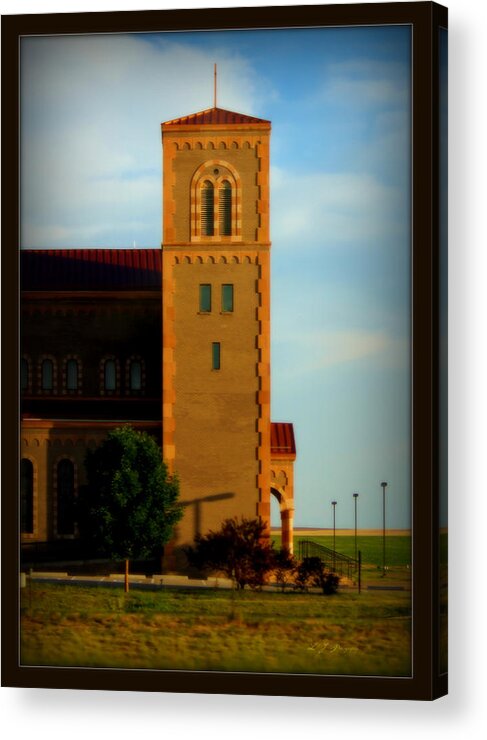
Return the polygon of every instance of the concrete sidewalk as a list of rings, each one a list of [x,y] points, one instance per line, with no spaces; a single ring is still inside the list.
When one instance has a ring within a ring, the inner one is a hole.
[[[232,589],[233,585],[231,579],[213,577],[206,579],[197,579],[182,575],[168,574],[149,576],[130,574],[129,579],[130,587],[149,590],[157,590],[163,587],[202,589],[207,588],[215,588]],[[111,574],[107,576],[94,576],[70,575],[66,572],[34,572],[27,576],[34,582],[57,583],[91,586],[118,586],[124,584],[125,576],[121,574]]]
[[[224,577],[210,577],[206,579],[198,579],[176,574],[160,574],[152,576],[147,576],[135,574],[129,574],[129,584],[131,589],[155,591],[167,588],[200,589],[217,589],[232,590],[234,586],[232,580]],[[27,574],[26,578],[22,579],[26,574],[21,574],[21,586],[25,586],[28,578],[37,583],[53,583],[71,585],[101,587],[120,587],[124,585],[124,574],[111,574],[107,576],[92,576],[70,575],[66,572],[37,571]],[[282,589],[281,584],[275,583],[263,586],[261,590],[265,592],[280,593]],[[339,591],[357,591],[357,585],[350,583],[344,583],[339,586]],[[309,593],[321,593],[320,589],[309,587]],[[285,590],[286,594],[293,591],[292,587],[288,586]]]

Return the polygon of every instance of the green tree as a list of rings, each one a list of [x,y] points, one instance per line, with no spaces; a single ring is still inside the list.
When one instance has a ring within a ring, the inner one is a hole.
[[[182,516],[182,507],[178,501],[179,485],[177,477],[169,475],[166,464],[162,460],[161,451],[155,440],[149,435],[126,426],[111,431],[104,442],[94,451],[88,450],[85,462],[88,483],[80,489],[77,505],[77,518],[81,537],[96,549],[118,560],[125,560],[125,591],[128,591],[128,564],[131,559],[150,557],[171,539],[174,527]]]
[[[280,584],[282,592],[284,592],[287,585],[291,584],[296,574],[296,570],[298,566],[297,560],[295,558],[287,549],[283,548],[275,552],[275,578],[277,583]]]
[[[252,588],[259,588],[264,584],[267,574],[274,568],[275,562],[273,546],[268,543],[266,536],[266,525],[258,519],[231,518],[223,521],[221,529],[217,531],[211,531],[204,535],[199,535],[196,539],[194,547],[187,548],[186,553],[190,564],[204,571],[210,571],[223,572],[236,583],[237,589],[243,589],[247,584]]]

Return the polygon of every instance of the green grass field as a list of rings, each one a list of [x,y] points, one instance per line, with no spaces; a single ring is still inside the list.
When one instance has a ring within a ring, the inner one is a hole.
[[[120,589],[34,583],[22,591],[21,640],[21,659],[23,665],[42,665],[245,671],[369,675],[410,675],[410,594],[406,592],[363,592],[345,591],[329,597],[318,594],[180,590],[134,591],[125,597]]]
[[[411,536],[395,535],[386,537],[386,564],[391,567],[405,567],[411,565]],[[369,536],[357,536],[357,546],[362,554],[362,563],[378,567],[382,566],[383,550],[383,541],[381,536]],[[354,536],[341,535],[336,537],[336,551],[353,558],[355,554],[355,540]],[[295,536],[294,541],[295,554],[299,553],[298,544],[300,539],[308,539],[333,550],[333,536],[329,535],[307,536]],[[272,535],[272,539],[275,543],[276,547],[280,547],[280,536]]]
[[[221,590],[183,590],[133,591],[126,597],[119,589],[34,583],[22,592],[21,652],[23,664],[167,669],[240,671],[367,675],[410,675],[411,600],[409,587],[410,537],[397,535],[386,539],[387,578],[382,580],[382,537],[359,535],[358,544],[363,560],[363,591],[359,596],[353,587],[339,589],[338,595],[326,597],[320,594],[236,592]],[[342,535],[336,538],[337,552],[354,556],[355,537]],[[367,591],[367,585],[401,585],[405,591]],[[314,536],[308,539],[332,548],[333,536]],[[272,537],[278,547],[280,538]]]

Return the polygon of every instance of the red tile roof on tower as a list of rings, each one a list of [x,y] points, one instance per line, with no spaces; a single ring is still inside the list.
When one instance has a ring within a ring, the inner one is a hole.
[[[169,126],[201,125],[210,124],[265,124],[270,125],[270,121],[247,115],[230,111],[216,107],[214,107],[199,112],[167,121],[162,124],[164,127]]]
[[[20,267],[21,289],[25,291],[70,291],[83,290],[87,291],[98,290],[162,290],[162,261],[160,249],[58,249],[54,250],[20,250]]]
[[[293,423],[279,422],[271,422],[271,455],[274,457],[283,457],[295,459],[296,455],[296,451],[293,427]]]

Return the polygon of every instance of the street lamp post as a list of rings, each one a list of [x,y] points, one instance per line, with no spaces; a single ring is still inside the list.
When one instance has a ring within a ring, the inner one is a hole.
[[[382,481],[381,485],[383,493],[383,576],[387,575],[386,574],[386,552],[385,548],[386,532],[386,509],[385,498],[386,488],[389,483]]]
[[[357,561],[357,500],[359,495],[356,491],[356,493],[353,493],[354,503],[354,510],[355,530],[355,561]]]
[[[337,501],[332,501],[333,513],[333,566],[334,572],[336,569],[336,557],[335,552],[336,554],[336,521],[335,514]]]

